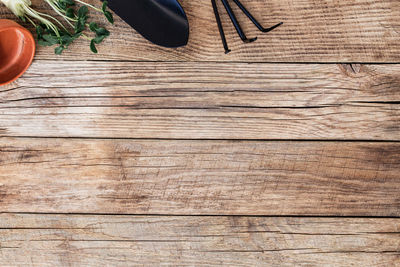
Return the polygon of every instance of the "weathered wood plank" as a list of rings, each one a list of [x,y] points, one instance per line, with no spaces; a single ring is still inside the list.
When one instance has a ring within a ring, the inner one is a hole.
[[[400,143],[286,142],[189,141],[82,140],[76,139],[20,139],[0,138],[0,212],[59,212],[92,213],[153,214],[260,215],[349,215],[400,216],[399,194],[400,190]]]
[[[356,0],[324,1],[304,0],[300,1],[264,0],[258,0],[246,1],[246,5],[264,25],[272,25],[283,20],[284,26],[273,32],[266,34],[262,34],[243,16],[239,16],[245,31],[249,36],[258,36],[259,40],[251,45],[243,44],[228,21],[228,17],[224,14],[223,19],[230,46],[234,50],[230,55],[224,55],[210,1],[202,1],[183,0],[182,3],[188,14],[191,27],[191,33],[189,46],[175,50],[159,48],[151,44],[143,38],[119,19],[117,19],[115,26],[110,28],[112,33],[111,38],[100,47],[100,55],[95,56],[90,52],[88,43],[82,41],[72,46],[70,51],[66,52],[62,58],[71,59],[149,60],[164,61],[234,61],[259,62],[400,62],[400,25],[400,4],[398,0]],[[54,59],[53,48],[44,48],[40,47],[37,58],[44,59]],[[0,17],[14,18],[5,8],[0,7]],[[34,4],[38,5],[40,0],[33,0]],[[42,8],[46,9],[45,5],[41,4]]]
[[[400,140],[400,65],[367,65],[291,64],[173,63],[70,62],[36,61],[26,75],[15,83],[0,89],[0,136],[7,136],[151,138],[194,139],[295,139]]]
[[[2,214],[0,218],[0,262],[5,266],[128,266],[136,265],[151,266],[161,265],[178,266],[340,266],[400,266],[400,219],[332,218],[277,218],[247,217],[204,217],[106,216]]]

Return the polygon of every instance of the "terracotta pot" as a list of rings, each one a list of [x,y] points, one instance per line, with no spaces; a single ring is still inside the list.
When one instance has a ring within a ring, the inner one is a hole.
[[[29,31],[12,20],[0,19],[0,86],[13,82],[25,72],[31,64],[35,53],[35,42],[33,36]]]

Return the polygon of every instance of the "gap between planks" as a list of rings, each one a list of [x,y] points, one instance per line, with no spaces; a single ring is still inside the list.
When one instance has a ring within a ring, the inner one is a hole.
[[[231,214],[227,215],[223,214],[175,214],[147,213],[142,214],[136,213],[106,213],[76,212],[36,212],[22,211],[20,212],[0,212],[0,215],[4,214],[5,215],[36,215],[41,216],[39,215],[70,216],[109,216],[132,217],[147,217],[145,216],[154,217],[218,217],[233,217],[266,218],[314,218],[351,219],[400,219],[400,215],[398,216],[390,216],[356,215],[353,216],[349,215],[334,216],[330,215],[284,215],[259,215],[237,214]]]

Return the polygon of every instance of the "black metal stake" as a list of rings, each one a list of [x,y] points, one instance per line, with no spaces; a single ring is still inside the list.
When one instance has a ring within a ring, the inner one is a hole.
[[[239,0],[233,0],[235,3],[242,11],[254,24],[260,31],[265,33],[268,32],[269,32],[282,25],[284,23],[282,22],[281,22],[269,28],[264,28],[255,18],[242,4]]]
[[[242,29],[231,7],[227,0],[221,0],[232,22],[236,30],[243,42],[248,43],[249,43],[253,42],[257,40],[257,37],[249,39],[247,38]]]
[[[232,51],[228,48],[228,46],[224,31],[220,16],[218,10],[217,3],[216,5],[216,0],[211,0],[212,5],[214,10],[214,12],[216,19],[218,27],[223,45],[223,46],[225,50],[225,54],[227,54]]]

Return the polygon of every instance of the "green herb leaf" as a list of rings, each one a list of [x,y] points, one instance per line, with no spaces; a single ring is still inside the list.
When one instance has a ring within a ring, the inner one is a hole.
[[[37,37],[39,40],[42,39],[43,33],[44,31],[41,25],[37,25],[36,28]]]
[[[90,48],[92,52],[97,54],[98,52],[97,47],[96,49],[94,38],[92,41],[91,39]]]
[[[64,35],[62,36],[61,37],[61,43],[66,46],[69,46],[74,40],[74,38],[72,36],[68,35]]]
[[[89,25],[90,30],[94,32],[99,28],[97,24],[98,23],[93,22],[92,21]]]
[[[68,6],[74,6],[75,5],[75,1],[71,0],[60,0],[60,2],[62,2]]]
[[[55,36],[48,34],[46,34],[42,36],[43,39],[52,45],[59,44],[59,39]]]
[[[93,22],[92,21],[89,25],[90,30],[94,32],[95,32],[97,37],[101,37],[104,36],[103,39],[108,36],[110,35],[110,33],[107,29],[98,27],[97,23]]]
[[[38,45],[43,46],[51,46],[54,45],[46,41],[42,40],[38,40]]]
[[[75,33],[79,33],[85,30],[86,27],[87,17],[85,14],[83,17],[79,17],[75,24]]]
[[[112,24],[114,24],[114,21],[112,13],[108,11],[104,11],[104,14],[108,21]]]
[[[61,55],[65,48],[64,46],[58,46],[60,47],[56,47],[55,50],[55,54],[60,55]]]
[[[66,10],[68,7],[76,5],[74,4],[76,3],[72,0],[58,0],[57,4],[61,9]]]
[[[67,11],[66,12],[65,15],[70,18],[75,18],[75,13],[73,8],[69,8],[65,10]]]
[[[83,34],[81,32],[77,33],[76,33],[73,35],[71,36],[75,39],[77,39]]]
[[[107,37],[103,35],[104,36],[97,36],[92,40],[97,44],[99,44]]]
[[[97,36],[109,36],[110,34],[110,32],[104,28],[99,28],[95,30]]]
[[[108,1],[104,1],[102,7],[102,11],[105,12],[106,12],[107,7],[108,5]]]
[[[78,13],[78,18],[82,18],[87,16],[88,11],[88,7],[87,6],[83,6],[79,8]]]
[[[114,24],[114,21],[113,16],[111,12],[107,11],[108,3],[108,1],[104,1],[102,6],[102,10],[104,14],[108,21],[112,24]]]
[[[86,23],[88,18],[87,14],[88,12],[88,8],[85,6],[83,6],[79,8],[78,13],[78,18],[75,24],[75,33],[78,33],[84,31],[86,27]]]

